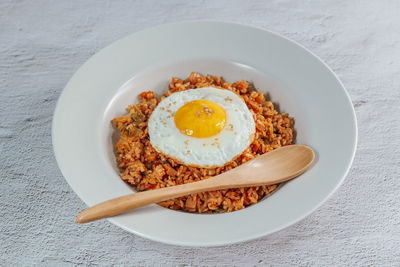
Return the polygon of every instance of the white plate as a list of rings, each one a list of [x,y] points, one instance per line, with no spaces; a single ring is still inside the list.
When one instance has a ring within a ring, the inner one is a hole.
[[[275,232],[299,221],[320,206],[341,184],[349,169],[355,153],[357,138],[356,117],[349,96],[335,74],[317,57],[301,46],[281,36],[258,28],[225,22],[193,21],[158,26],[136,33],[117,41],[90,58],[73,76],[62,93],[55,111],[52,130],[53,144],[57,161],[64,176],[72,188],[85,203],[90,206],[105,200],[134,192],[132,188],[119,179],[111,142],[112,130],[110,121],[113,117],[123,114],[127,105],[136,102],[136,95],[145,90],[165,92],[171,76],[187,77],[191,71],[221,75],[228,81],[245,80],[254,82],[257,88],[270,94],[272,101],[279,103],[281,111],[288,112],[294,119],[297,132],[297,143],[312,146],[317,156],[314,165],[302,176],[286,184],[270,197],[257,204],[236,212],[212,215],[177,212],[154,205],[112,218],[111,222],[132,233],[160,242],[189,246],[212,246],[229,244],[254,239]]]

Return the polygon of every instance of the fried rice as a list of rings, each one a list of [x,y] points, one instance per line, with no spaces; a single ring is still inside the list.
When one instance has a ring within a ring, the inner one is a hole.
[[[165,94],[159,97],[152,91],[147,91],[140,94],[138,103],[127,107],[127,114],[113,119],[111,124],[120,131],[120,137],[115,146],[116,160],[121,171],[120,176],[124,181],[136,187],[138,191],[150,190],[199,181],[232,169],[258,156],[283,146],[293,144],[294,126],[294,120],[285,113],[278,113],[271,101],[267,101],[263,92],[258,92],[253,85],[243,80],[232,83],[225,81],[220,77],[208,75],[204,76],[193,71],[188,78],[184,80],[173,77]],[[242,154],[223,166],[215,168],[203,168],[188,166],[178,162],[156,151],[151,145],[147,125],[148,120],[152,112],[160,101],[173,93],[190,89],[201,88],[201,87],[212,86],[229,90],[239,95],[244,100],[252,114],[256,125],[256,129],[254,141]],[[222,190],[199,193],[162,202],[158,204],[170,209],[201,213],[228,212],[239,210],[256,203],[276,190],[278,185],[252,187]]]

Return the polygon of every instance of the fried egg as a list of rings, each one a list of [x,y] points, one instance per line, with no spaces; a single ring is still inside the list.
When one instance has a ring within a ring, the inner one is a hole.
[[[161,101],[153,112],[148,122],[149,135],[152,146],[158,151],[182,163],[192,166],[209,168],[223,165],[232,160],[243,152],[254,140],[255,124],[252,114],[242,99],[234,93],[228,90],[211,87],[203,87],[174,93]]]

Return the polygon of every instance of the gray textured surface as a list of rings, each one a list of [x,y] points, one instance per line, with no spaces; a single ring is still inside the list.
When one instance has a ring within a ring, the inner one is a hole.
[[[0,147],[0,266],[23,266],[36,265],[55,266],[84,265],[228,265],[276,265],[280,266],[297,265],[307,266],[352,265],[400,266],[400,174],[399,167],[400,119],[400,1],[191,1],[76,1],[74,5],[69,1],[27,1],[1,0],[0,5]],[[102,47],[128,34],[147,27],[167,22],[203,18],[221,19],[256,25],[281,33],[299,42],[317,54],[334,69],[349,91],[358,115],[359,137],[358,151],[352,168],[345,182],[329,201],[306,219],[286,229],[256,241],[216,248],[187,248],[170,246],[149,241],[130,234],[105,221],[84,225],[74,224],[74,216],[85,206],[68,186],[57,167],[52,150],[50,133],[52,116],[57,99],[69,78],[81,64]]]

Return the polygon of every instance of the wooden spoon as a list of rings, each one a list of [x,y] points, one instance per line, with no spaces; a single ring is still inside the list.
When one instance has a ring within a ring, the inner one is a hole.
[[[81,212],[76,218],[76,222],[83,223],[94,221],[100,219],[117,215],[140,207],[191,194],[207,191],[235,188],[276,184],[287,181],[296,177],[304,172],[311,164],[314,158],[314,153],[312,149],[307,146],[301,145],[290,145],[268,152],[229,171],[207,179],[196,182],[158,189],[131,194],[106,201],[89,208]]]

